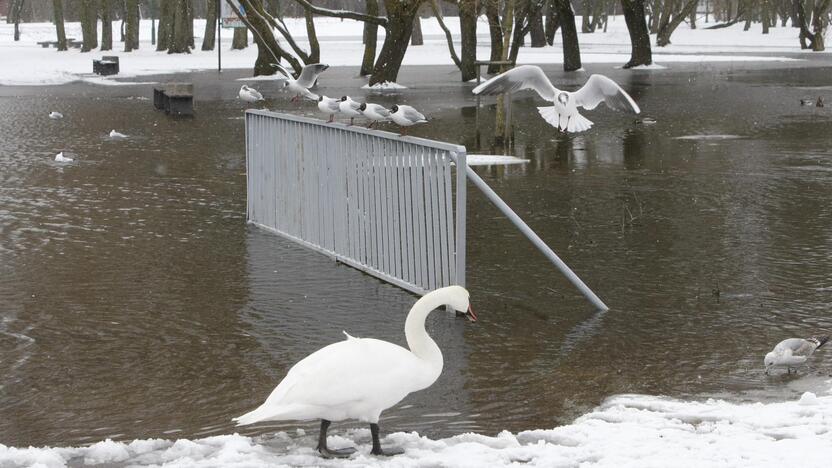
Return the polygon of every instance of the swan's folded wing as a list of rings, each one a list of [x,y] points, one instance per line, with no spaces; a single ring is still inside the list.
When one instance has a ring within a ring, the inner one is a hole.
[[[318,64],[311,64],[304,66],[300,75],[297,80],[297,84],[303,87],[308,88],[313,86],[318,76],[329,67],[329,65],[317,63]]]
[[[261,93],[258,91],[252,88],[249,89],[252,95],[253,96],[258,100],[264,100],[264,99]]]
[[[622,111],[629,111],[637,114],[640,113],[640,108],[630,96],[616,83],[606,76],[595,74],[590,77],[582,88],[573,93],[576,105],[581,106],[587,109],[594,109],[599,103],[603,102],[612,109]]]
[[[495,77],[479,85],[472,90],[473,94],[495,95],[505,93],[511,93],[526,89],[532,89],[538,93],[543,99],[552,102],[560,91],[555,88],[539,67],[532,65],[523,65],[514,68]]]

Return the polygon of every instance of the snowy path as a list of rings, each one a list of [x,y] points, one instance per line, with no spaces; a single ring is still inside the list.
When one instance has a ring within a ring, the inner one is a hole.
[[[174,57],[156,50],[149,42],[151,23],[146,19],[141,26],[141,49],[130,53],[119,52],[123,44],[115,43],[117,51],[81,53],[76,49],[59,53],[53,48],[42,48],[35,42],[55,39],[55,29],[51,23],[21,24],[22,37],[18,43],[12,40],[13,25],[0,23],[0,63],[13,65],[0,68],[0,85],[50,85],[82,80],[100,84],[119,84],[113,79],[91,75],[92,59],[105,55],[117,55],[121,57],[119,78],[197,70],[215,69],[217,64],[216,52],[199,50],[202,37],[196,37],[197,50],[190,54],[181,54]],[[690,29],[683,25],[672,35],[673,44],[664,48],[653,47],[654,61],[661,64],[680,62],[704,62],[791,61],[796,59],[777,55],[786,53],[801,56],[830,56],[826,53],[803,52],[798,48],[797,30],[793,28],[773,28],[770,35],[762,35],[755,27],[745,33],[740,25],[718,30]],[[315,18],[322,49],[322,61],[333,66],[359,66],[363,52],[361,23],[330,18]],[[601,63],[624,64],[629,58],[630,50],[628,34],[622,17],[611,18],[607,33],[579,34],[583,63]],[[444,37],[435,20],[423,19],[425,45],[408,48],[404,65],[452,65]],[[223,44],[222,60],[224,68],[253,68],[257,48],[253,45],[242,51],[229,51],[232,30],[223,30]],[[556,36],[555,46],[535,49],[522,47],[518,61],[522,63],[561,63],[560,37]],[[478,57],[489,56],[487,25],[484,19],[480,21]],[[286,22],[298,38],[305,38],[305,26],[303,22],[291,19]],[[66,23],[67,37],[81,38],[80,23]],[[451,31],[459,31],[457,18],[446,18]],[[198,35],[204,30],[204,23],[199,19],[194,29]]]
[[[572,424],[551,429],[526,431],[515,434],[503,432],[494,437],[470,433],[439,440],[431,440],[414,433],[393,433],[382,442],[404,448],[405,454],[389,458],[369,456],[369,429],[355,429],[342,436],[330,436],[330,445],[337,447],[359,442],[359,453],[348,460],[324,460],[313,451],[315,434],[300,434],[291,438],[284,432],[258,440],[236,434],[194,440],[138,440],[126,443],[107,440],[84,448],[11,448],[0,445],[0,467],[32,466],[57,467],[68,465],[111,463],[122,466],[209,467],[323,466],[330,467],[480,467],[524,466],[539,467],[579,466],[640,467],[739,467],[826,466],[832,457],[832,390],[819,397],[809,391],[793,402],[736,404],[720,400],[694,402],[642,395],[623,395],[611,398],[597,409],[579,418]],[[832,379],[822,385],[832,387]]]

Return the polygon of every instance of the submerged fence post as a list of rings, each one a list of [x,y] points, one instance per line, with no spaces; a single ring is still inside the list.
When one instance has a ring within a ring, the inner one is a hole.
[[[609,309],[606,305],[556,254],[552,249],[548,247],[545,243],[471,168],[466,166],[466,171],[469,178],[506,217],[548,258],[567,278],[572,284],[576,286],[585,297],[598,309],[604,311]]]

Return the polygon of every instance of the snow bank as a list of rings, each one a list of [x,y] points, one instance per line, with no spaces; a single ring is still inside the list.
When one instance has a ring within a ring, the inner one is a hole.
[[[465,467],[504,467],[520,464],[533,467],[581,466],[638,467],[738,467],[827,466],[832,456],[832,396],[805,392],[797,401],[740,404],[711,399],[699,402],[640,395],[622,395],[611,398],[599,407],[568,425],[551,429],[526,431],[515,434],[505,431],[493,437],[470,433],[433,441],[414,433],[393,433],[382,444],[405,448],[405,454],[391,458],[370,456],[369,430],[364,428],[330,436],[329,444],[336,448],[358,442],[359,452],[346,460],[323,460],[313,450],[316,434],[297,433],[294,439],[282,432],[265,438],[251,438],[234,434],[195,440],[136,440],[128,443],[107,440],[88,447],[72,448],[17,448],[0,445],[0,467],[58,467],[81,464],[119,463],[134,466],[196,467],[322,466],[329,467],[413,467],[442,466]]]
[[[200,51],[201,37],[196,38],[197,49],[190,54],[169,55],[155,50],[149,41],[151,22],[145,19],[140,26],[140,49],[129,53],[121,52],[123,45],[115,41],[115,51],[82,53],[77,49],[59,53],[53,48],[42,48],[35,42],[56,39],[55,27],[50,23],[21,23],[21,41],[12,41],[13,25],[0,23],[0,62],[7,65],[0,68],[0,85],[50,85],[82,80],[101,84],[114,83],[116,78],[132,77],[199,70],[215,69],[217,65],[216,51]],[[742,32],[743,24],[737,24],[732,27],[716,30],[680,28],[673,35],[673,44],[664,48],[653,47],[655,61],[665,64],[674,62],[759,61],[788,61],[794,59],[772,55],[777,53],[818,54],[799,50],[798,30],[792,28],[773,28],[767,36],[756,30]],[[334,66],[359,66],[363,57],[362,22],[319,17],[315,19],[321,45],[321,61]],[[623,64],[629,60],[629,38],[623,16],[610,18],[608,32],[579,34],[583,62]],[[407,65],[452,65],[444,35],[434,18],[422,19],[424,45],[409,47],[403,63]],[[222,62],[224,68],[252,69],[258,49],[253,45],[241,51],[229,51],[233,30],[222,30]],[[558,34],[554,46],[541,48],[521,48],[518,63],[562,63],[560,39]],[[92,74],[92,59],[102,55],[116,55],[120,57],[120,74],[115,77],[100,78]],[[482,17],[479,22],[477,56],[486,57],[490,55],[487,21]],[[287,19],[287,25],[303,48],[307,47],[304,19]],[[67,37],[81,38],[80,23],[66,23]],[[459,30],[458,18],[447,17],[448,28],[456,34]],[[204,30],[204,21],[196,20],[194,32],[200,35]],[[379,33],[383,39],[384,30],[380,28]],[[752,55],[765,52],[767,56]],[[716,53],[732,55],[712,55]]]
[[[372,90],[378,92],[393,92],[399,90],[407,89],[407,87],[394,82],[384,81],[386,82],[377,83],[372,86],[368,84],[362,86],[362,89]]]

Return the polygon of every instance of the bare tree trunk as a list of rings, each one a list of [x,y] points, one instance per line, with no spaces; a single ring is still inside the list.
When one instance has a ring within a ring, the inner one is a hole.
[[[23,9],[24,0],[16,0],[10,5],[11,17],[13,17],[14,25],[14,41],[20,41],[20,34],[19,25],[21,17],[22,7]]]
[[[631,68],[637,66],[652,64],[652,53],[650,43],[650,39],[644,13],[644,0],[621,0],[622,7],[631,42],[631,59],[622,68]]]
[[[549,0],[546,17],[545,26],[545,34],[547,45],[553,45],[555,35],[560,25],[560,20],[557,13],[557,9],[554,0]]]
[[[81,52],[88,52],[94,49],[98,46],[97,35],[97,11],[95,7],[94,0],[81,0],[80,12],[82,31],[82,36],[83,42]]]
[[[574,71],[582,68],[578,38],[574,15],[571,4],[568,0],[556,0],[560,21],[561,33],[563,45],[563,67],[564,71]]]
[[[771,23],[770,13],[771,15],[769,0],[760,0],[761,17],[762,29],[762,34],[769,34],[769,30]]]
[[[519,52],[519,48],[525,45],[525,37],[528,33],[529,29],[527,19],[530,12],[531,4],[531,0],[521,0],[515,2],[514,17],[514,23],[508,60],[515,63]]]
[[[489,25],[491,50],[490,61],[499,61],[503,59],[503,29],[500,22],[498,0],[485,0],[485,10]],[[494,74],[500,72],[500,67],[496,65],[488,65],[487,74]]]
[[[543,21],[543,7],[539,8],[535,8],[529,19],[530,23],[529,28],[530,26],[531,48],[537,48],[543,47],[547,44]]]
[[[378,25],[368,22],[364,22],[364,52],[360,74],[362,76],[366,76],[371,74],[375,60],[377,41],[377,37]],[[367,15],[378,16],[379,12],[379,5],[378,0],[366,0],[366,11]]]
[[[591,24],[590,19],[590,12],[593,8],[593,0],[582,0],[582,9],[583,11],[581,33],[590,33],[594,32],[594,24]]]
[[[476,33],[477,27],[477,0],[460,0],[459,5],[459,13],[461,37],[461,47],[460,68],[462,81],[468,81],[476,78],[477,72],[475,62],[477,59],[476,55],[477,41]]]
[[[171,40],[171,34],[173,30],[172,24],[173,14],[173,2],[170,0],[162,0],[159,12],[159,16],[157,36],[157,44],[156,51],[162,51],[167,50]]]
[[[411,36],[411,46],[420,46],[424,44],[421,24],[421,20],[419,15],[417,14],[414,19],[413,30]]]
[[[320,63],[320,45],[318,40],[315,26],[313,13],[309,10],[305,10],[305,20],[307,32],[307,36],[310,46],[310,52],[308,57],[306,63]]]
[[[67,42],[66,38],[62,0],[53,0],[53,5],[54,21],[56,26],[57,42],[58,40],[57,51],[67,51]]]
[[[185,22],[187,41],[188,41],[189,49],[195,49],[195,44],[193,22],[194,17],[192,0],[185,0],[186,7],[186,18]]]
[[[422,1],[418,0],[385,0],[385,6],[387,13],[388,25],[384,42],[369,82],[370,85],[385,82],[395,82],[404,56],[406,52],[412,31],[414,18]]]
[[[234,28],[234,32],[233,36],[231,50],[240,50],[244,49],[248,47],[248,28]]]
[[[125,23],[126,27],[125,40],[125,47],[123,51],[128,52],[139,49],[138,38],[138,29],[139,25],[138,12],[138,0],[126,0],[125,5]],[[169,0],[174,4],[172,8],[177,8],[177,1]]]
[[[206,23],[201,50],[206,51],[213,50],[216,40],[216,31],[218,18],[217,13],[218,0],[207,0]]]
[[[101,45],[100,50],[105,51],[112,50],[112,8],[110,0],[101,0],[100,8],[101,10],[102,32]]]
[[[188,22],[190,15],[189,13],[190,5],[188,0],[171,0],[173,3],[173,11],[171,40],[168,49],[168,54],[179,53],[190,53],[190,43],[193,38],[188,36],[189,31]],[[128,41],[130,35],[128,26]]]
[[[695,9],[698,3],[698,0],[687,0],[687,3],[682,8],[681,12],[675,12],[672,18],[668,21],[664,18],[657,34],[656,42],[656,46],[663,47],[670,44],[670,38],[672,34],[685,18],[689,16]]]

